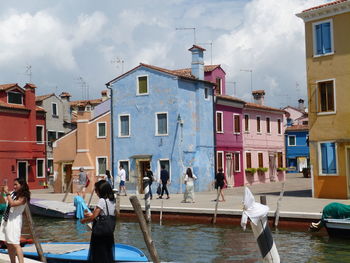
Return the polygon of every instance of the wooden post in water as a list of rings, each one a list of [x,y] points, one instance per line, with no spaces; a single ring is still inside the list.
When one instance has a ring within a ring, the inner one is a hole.
[[[73,180],[73,176],[72,174],[71,179],[67,188],[63,199],[62,202],[65,202],[69,192],[72,186]]]
[[[95,191],[93,190],[95,189],[93,189],[90,195],[90,197],[88,203],[88,207],[90,207],[93,195]]]
[[[260,196],[260,203],[264,205],[267,205],[267,200],[265,195],[261,195],[263,196]]]
[[[281,190],[279,198],[277,202],[277,206],[275,214],[274,223],[275,229],[278,225],[279,221],[280,205],[281,202],[284,194],[285,184],[285,182],[283,182],[282,185],[282,190]]]
[[[25,207],[25,213],[28,223],[31,234],[33,238],[34,243],[37,250],[38,255],[40,259],[40,261],[46,263],[47,261],[45,256],[44,255],[40,242],[39,242],[35,232],[34,225],[31,214],[28,204],[26,204]]]
[[[161,199],[161,204],[160,217],[160,225],[162,225],[162,221],[163,211],[163,199]]]
[[[221,189],[220,185],[219,187],[218,185],[218,192],[216,200],[214,215],[213,220],[212,218],[212,223],[215,224],[216,224],[216,220],[218,207],[219,200]]]
[[[136,196],[131,196],[129,199],[133,207],[138,219],[140,227],[144,237],[145,242],[151,257],[152,261],[156,263],[160,263],[160,260],[156,249],[150,233],[144,216],[142,210],[140,203]]]
[[[120,215],[120,196],[118,192],[116,195],[116,216],[119,217]]]
[[[144,192],[145,206],[145,212],[147,224],[151,222],[151,206],[149,188],[150,188],[149,181],[150,179],[147,177],[143,177]]]

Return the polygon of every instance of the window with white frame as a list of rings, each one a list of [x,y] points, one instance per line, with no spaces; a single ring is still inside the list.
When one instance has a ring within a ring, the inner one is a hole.
[[[234,132],[235,134],[239,134],[241,131],[240,116],[241,115],[235,114],[234,115]]]
[[[222,169],[224,169],[224,152],[222,151],[217,151],[217,168],[219,171],[220,167]]]
[[[119,163],[118,167],[122,166],[125,171],[126,177],[126,181],[129,181],[129,161],[127,160],[120,160]]]
[[[36,127],[36,138],[37,144],[43,144],[44,142],[44,126],[39,125],[37,126]]]
[[[106,138],[107,133],[106,124],[107,126],[106,122],[98,122],[97,125],[97,138]]]
[[[282,119],[278,119],[277,122],[277,129],[278,135],[281,135],[282,131],[281,123],[282,125],[281,120]]]
[[[23,94],[18,92],[9,92],[7,93],[8,99],[8,103],[13,104],[23,104]]]
[[[234,155],[234,171],[236,172],[240,172],[240,154],[239,152],[235,152]]]
[[[315,23],[313,23],[313,42],[314,54],[315,56],[319,56],[328,54],[332,54],[334,52],[333,43],[333,25],[332,20],[324,20],[326,21],[322,21]]]
[[[140,95],[144,95],[148,94],[149,90],[148,92],[148,76],[138,76],[137,79],[137,94]]]
[[[337,174],[337,161],[336,144],[333,142],[322,142],[320,143],[319,144],[319,151],[320,157],[319,155],[320,165],[320,170],[322,175],[333,174]]]
[[[47,137],[49,142],[52,142],[56,140],[57,138],[57,132],[55,131],[50,131],[50,129],[47,133]]]
[[[296,136],[294,135],[289,135],[288,138],[288,146],[296,146]]]
[[[107,157],[102,156],[104,157],[97,157],[97,174],[100,175],[104,175],[106,174],[107,166]]]
[[[269,135],[271,133],[270,120],[270,119],[268,116],[266,119],[266,131]]]
[[[220,78],[216,78],[216,95],[221,95],[222,93],[222,79]]]
[[[58,108],[57,103],[52,102],[52,116],[57,117],[58,115]]]
[[[334,84],[334,80],[331,80],[327,81],[317,82],[317,95],[318,101],[317,99],[318,113],[323,112],[325,113],[330,112],[334,112],[335,110],[335,97]]]
[[[223,133],[223,112],[217,111],[216,114],[216,132],[219,133]]]
[[[36,168],[37,174],[37,178],[44,178],[45,176],[44,161],[46,160],[42,159],[37,159],[36,162],[37,170]]]
[[[251,152],[246,152],[246,168],[252,168],[252,163]]]
[[[167,113],[156,113],[156,135],[168,135],[168,122]]]
[[[129,137],[130,135],[130,115],[120,115],[119,118],[119,137]]]
[[[244,127],[245,132],[249,132],[249,115],[245,114],[244,116],[245,128]]]

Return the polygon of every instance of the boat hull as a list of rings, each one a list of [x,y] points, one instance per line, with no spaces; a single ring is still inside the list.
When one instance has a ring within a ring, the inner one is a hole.
[[[39,199],[32,199],[29,205],[32,214],[41,216],[46,217],[61,218],[70,219],[74,219],[75,217],[75,208],[73,204],[56,201],[47,200]]]
[[[325,227],[330,237],[345,238],[350,238],[350,220],[348,219],[324,219],[324,221]]]

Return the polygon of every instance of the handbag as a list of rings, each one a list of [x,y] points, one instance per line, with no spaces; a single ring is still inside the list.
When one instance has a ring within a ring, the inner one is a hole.
[[[90,181],[88,177],[87,176],[86,181],[85,187],[88,187],[90,183]]]
[[[106,203],[107,215],[99,215],[99,216],[95,218],[92,229],[92,235],[100,237],[113,235],[116,223],[116,217],[109,214],[108,206],[106,200],[105,201]]]
[[[161,195],[161,185],[159,184],[157,188],[156,193],[159,195]]]

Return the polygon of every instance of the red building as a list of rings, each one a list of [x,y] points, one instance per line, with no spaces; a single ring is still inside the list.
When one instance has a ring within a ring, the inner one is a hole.
[[[7,182],[11,188],[15,178],[21,177],[26,179],[31,189],[36,189],[43,188],[46,184],[46,148],[45,139],[45,110],[37,106],[35,102],[35,92],[36,86],[32,84],[27,84],[22,88],[16,84],[5,84],[0,86],[0,186]]]

